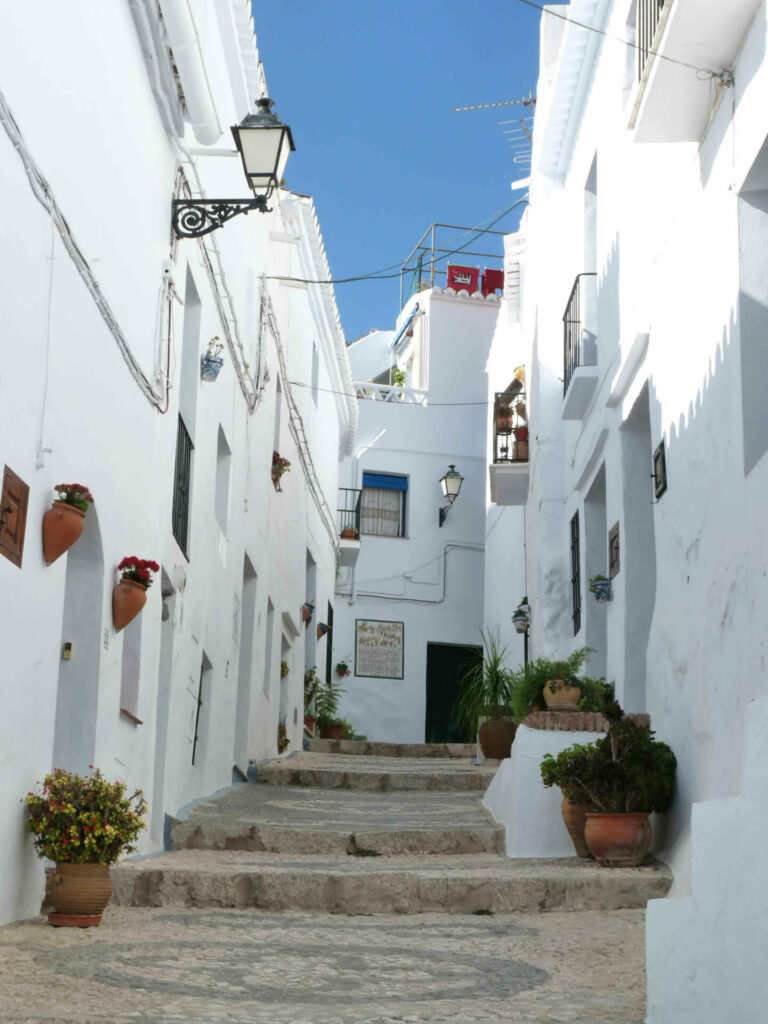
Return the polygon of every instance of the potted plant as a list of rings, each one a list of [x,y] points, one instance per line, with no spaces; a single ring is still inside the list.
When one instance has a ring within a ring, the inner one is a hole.
[[[654,734],[649,727],[639,725],[624,714],[618,703],[612,702],[603,712],[609,723],[607,736],[591,744],[577,744],[560,752],[556,757],[546,754],[541,765],[542,780],[546,786],[558,785],[571,804],[584,807],[586,820],[585,839],[588,847],[601,866],[635,866],[642,862],[650,846],[652,835],[648,814],[668,810],[674,797],[676,757],[668,745],[653,738]]]
[[[335,671],[338,676],[342,678],[350,675],[351,671],[348,662],[344,659],[338,662],[335,667]]]
[[[43,517],[43,552],[46,565],[52,564],[78,540],[83,531],[86,512],[94,499],[87,486],[77,483],[67,483],[54,486],[57,496]]]
[[[286,720],[283,716],[279,721],[277,731],[277,750],[278,754],[282,754],[289,746],[289,739],[287,733]]]
[[[590,648],[584,647],[576,650],[567,659],[555,661],[545,658],[534,659],[511,674],[511,704],[515,721],[519,725],[531,711],[540,709],[543,704],[553,708],[578,710],[578,702],[581,696],[581,683],[577,675],[590,652]]]
[[[405,385],[406,379],[406,371],[396,366],[391,370],[392,382],[395,386],[401,387]]]
[[[478,738],[484,758],[503,760],[509,756],[516,729],[510,710],[511,689],[509,672],[504,663],[506,647],[500,647],[498,637],[483,633],[483,650],[471,659],[470,667],[460,681],[458,695],[453,706],[453,717],[460,724],[466,725]]]
[[[208,342],[206,351],[201,357],[201,380],[208,382],[212,382],[216,380],[223,365],[223,359],[221,355],[224,346],[219,340],[219,336],[215,336]]]
[[[271,470],[271,478],[276,491],[281,491],[280,481],[283,475],[290,470],[291,463],[288,459],[281,457],[277,451],[273,451]]]
[[[530,608],[527,596],[524,596],[513,614],[512,619],[516,632],[523,634],[527,632],[530,626]]]
[[[346,539],[359,540],[359,531],[353,526],[345,526],[341,531],[340,538]]]
[[[97,768],[83,777],[58,768],[44,778],[41,794],[27,793],[28,829],[33,835],[37,856],[56,862],[56,868],[48,876],[47,894],[55,909],[47,917],[52,925],[81,927],[98,926],[112,892],[109,865],[116,862],[123,853],[131,852],[143,827],[147,803],[140,788],[128,797],[124,782],[109,782]]]
[[[315,693],[315,708],[317,716],[317,724],[321,738],[328,739],[340,739],[342,735],[342,720],[338,718],[338,706],[341,695],[345,692],[341,686],[332,681],[320,682]]]
[[[160,567],[158,563],[152,560],[140,559],[135,556],[130,556],[122,559],[117,569],[122,573],[120,580],[113,590],[113,620],[116,632],[120,631],[134,619],[142,609],[147,599],[146,591],[152,583],[151,573],[159,571]]]
[[[608,578],[600,574],[597,574],[589,579],[589,591],[594,594],[597,602],[607,602],[611,600],[612,585],[612,581]]]
[[[304,676],[304,723],[310,733],[314,733],[316,719],[314,713],[314,702],[317,689],[320,683],[315,667],[306,670]]]
[[[518,461],[528,461],[529,455],[528,427],[526,423],[514,427],[512,432],[515,438],[513,446],[513,460]]]
[[[499,435],[508,435],[512,432],[514,417],[513,409],[508,405],[503,405],[499,404],[497,408],[496,413],[496,433]]]

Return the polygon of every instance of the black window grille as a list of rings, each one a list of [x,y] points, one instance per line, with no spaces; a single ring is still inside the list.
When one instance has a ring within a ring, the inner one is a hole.
[[[642,78],[643,73],[653,46],[654,39],[664,6],[665,0],[638,0],[637,17],[638,78]]]
[[[584,365],[585,354],[582,350],[582,279],[596,277],[596,272],[586,272],[577,275],[563,316],[564,338],[564,393],[567,393],[570,382],[574,372],[579,366]]]
[[[580,573],[580,546],[579,515],[577,511],[571,520],[571,542],[570,549],[573,617],[574,635],[579,633],[581,626],[581,596]]]
[[[178,422],[172,515],[172,526],[173,534],[184,554],[187,555],[192,453],[194,446],[180,414]]]

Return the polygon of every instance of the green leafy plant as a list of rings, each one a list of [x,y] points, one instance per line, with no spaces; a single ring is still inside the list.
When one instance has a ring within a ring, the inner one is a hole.
[[[406,371],[398,367],[394,367],[392,370],[392,380],[394,385],[399,386],[404,386],[406,381]]]
[[[288,676],[290,670],[290,666],[286,660],[281,660],[280,667],[280,678],[283,679]]]
[[[125,783],[108,781],[97,768],[88,775],[80,776],[58,768],[44,778],[41,795],[29,792],[25,798],[28,812],[27,827],[34,837],[34,843],[38,856],[58,862],[111,864],[117,861],[121,854],[134,851],[138,837],[143,828],[147,804],[142,789],[127,797]]]
[[[317,690],[320,683],[315,666],[305,670],[304,681],[304,709],[307,714],[311,711]]]
[[[545,786],[558,786],[573,804],[582,805],[594,812],[610,813],[659,812],[667,810],[672,802],[675,786],[676,757],[668,745],[653,738],[654,734],[650,728],[641,726],[626,716],[618,704],[613,701],[604,712],[609,721],[609,729],[605,737],[591,744],[576,744],[554,756],[547,753],[541,763],[541,775]]]
[[[608,706],[614,699],[614,684],[606,682],[605,678],[594,679],[584,675],[580,680],[582,694],[578,704],[579,711],[589,712],[604,712]]]
[[[320,682],[317,688],[315,696],[315,705],[318,724],[325,725],[338,722],[338,708],[341,695],[346,691],[338,684],[331,680],[327,682]]]
[[[578,674],[590,652],[590,648],[582,647],[573,652],[568,658],[558,661],[542,658],[535,659],[510,674],[511,698],[511,705],[515,720],[519,725],[534,708],[544,704],[543,692],[545,684],[551,679],[561,679],[570,685],[581,685]],[[553,685],[550,690],[556,691]]]
[[[335,669],[336,674],[342,678],[347,676],[351,674],[348,662],[345,660],[341,660],[336,664]]]
[[[347,720],[342,718],[336,718],[335,724],[341,725],[341,739],[348,740],[366,740],[367,737],[357,734],[351,723]]]
[[[281,718],[278,724],[277,733],[277,748],[278,754],[282,754],[289,746],[289,739],[287,733],[286,723],[285,718]]]
[[[67,483],[54,486],[57,493],[56,501],[70,505],[78,509],[83,512],[87,512],[89,505],[93,503],[94,499],[87,486],[77,483],[65,484]]]
[[[483,650],[469,658],[470,666],[460,681],[458,695],[453,706],[453,718],[457,724],[467,726],[474,734],[477,730],[481,716],[499,720],[508,716],[512,692],[511,687],[511,675],[504,663],[507,647],[501,647],[498,636],[482,633]]]

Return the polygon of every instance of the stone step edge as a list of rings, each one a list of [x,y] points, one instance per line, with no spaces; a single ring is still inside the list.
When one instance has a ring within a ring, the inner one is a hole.
[[[494,772],[490,770],[473,772],[396,772],[392,773],[372,771],[358,772],[328,767],[292,767],[290,762],[271,762],[255,771],[253,778],[254,784],[358,790],[373,792],[421,791],[444,792],[465,792],[484,791],[491,782]]]
[[[419,757],[441,759],[464,759],[476,757],[477,745],[473,743],[465,744],[408,744],[368,741],[340,740],[330,740],[313,738],[307,740],[306,749],[310,752],[344,754],[362,756],[375,756],[400,758]]]

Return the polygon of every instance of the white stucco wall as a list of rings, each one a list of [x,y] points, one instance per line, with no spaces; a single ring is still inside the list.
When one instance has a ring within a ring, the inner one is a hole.
[[[163,263],[170,260],[180,302],[171,302],[170,389],[167,410],[159,411],[143,396],[43,206],[34,197],[17,151],[0,128],[0,180],[7,200],[0,293],[8,358],[0,371],[0,459],[31,486],[22,569],[0,557],[0,641],[5,655],[6,707],[0,726],[0,863],[6,883],[0,895],[0,923],[38,912],[42,891],[42,865],[34,856],[19,798],[53,767],[54,749],[79,771],[92,764],[148,794],[152,827],[140,840],[144,853],[162,846],[164,816],[232,782],[233,767],[274,754],[281,703],[293,750],[301,745],[305,636],[299,621],[309,549],[316,563],[316,599],[321,605],[333,594],[336,566],[334,540],[307,486],[286,400],[288,380],[311,384],[313,341],[319,355],[319,391],[294,389],[318,492],[332,510],[338,482],[338,457],[354,436],[350,409],[331,392],[350,389],[351,379],[333,301],[326,293],[270,285],[276,331],[259,328],[259,275],[272,272],[313,278],[324,255],[310,200],[285,193],[271,214],[237,218],[205,242],[218,276],[212,283],[201,243],[187,240],[169,248],[170,204],[178,153],[161,120],[127,4],[87,5],[70,12],[52,8],[44,23],[24,5],[5,12],[0,44],[0,88],[141,370],[160,395],[169,342],[167,305],[162,303]],[[62,479],[83,481],[96,496],[79,543],[49,568],[42,562],[41,519]],[[199,382],[199,357],[214,334],[225,340],[220,307],[238,330],[251,379],[256,379],[261,336],[263,394],[254,414],[249,413],[226,348],[224,367],[216,383]],[[156,559],[162,566],[137,625],[115,634],[110,602],[118,561],[129,554]],[[234,69],[211,4],[202,44],[219,114],[226,126],[242,116],[231,83],[257,70],[255,51]],[[194,443],[187,558],[172,536],[171,523],[177,419],[181,401]],[[239,159],[197,157],[197,168],[208,195],[239,195],[245,189]],[[140,624],[137,723],[119,714],[123,648]],[[277,494],[270,481],[280,340],[286,364],[278,448],[293,464]],[[228,493],[216,495],[219,434],[231,450]],[[206,665],[196,764],[190,764],[201,667]],[[267,600],[274,604],[271,664],[265,665]],[[281,636],[288,638],[291,673],[280,689]],[[250,596],[243,594],[245,558],[254,572]],[[188,330],[196,315],[190,281],[199,297],[199,334]],[[61,644],[75,639],[73,661],[61,661]],[[250,657],[240,660],[240,645],[251,631]],[[235,752],[237,721],[247,746]]]

